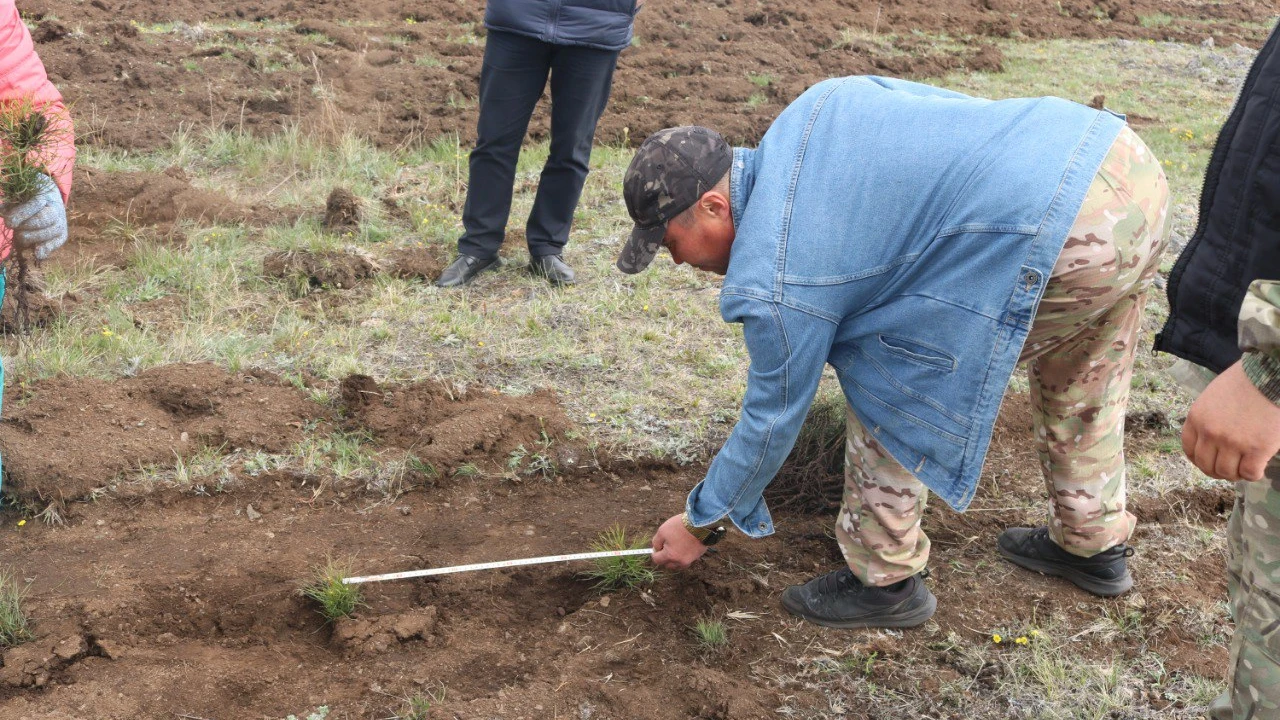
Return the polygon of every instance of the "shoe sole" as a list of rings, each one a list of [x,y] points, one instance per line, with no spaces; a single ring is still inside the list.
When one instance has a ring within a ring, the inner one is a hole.
[[[781,598],[781,603],[788,612],[809,622],[823,626],[840,629],[879,628],[912,628],[923,624],[933,616],[936,610],[937,602],[936,596],[926,591],[925,601],[921,606],[912,609],[904,614],[895,606],[852,620],[832,620],[811,615],[802,608],[791,603],[785,591]]]
[[[1102,597],[1113,597],[1123,594],[1132,588],[1134,582],[1131,574],[1126,570],[1125,575],[1119,579],[1110,581],[1102,580],[1074,569],[1064,568],[1056,564],[1014,554],[1003,547],[998,547],[998,551],[1003,558],[1020,567],[1047,575],[1061,577],[1087,592]]]

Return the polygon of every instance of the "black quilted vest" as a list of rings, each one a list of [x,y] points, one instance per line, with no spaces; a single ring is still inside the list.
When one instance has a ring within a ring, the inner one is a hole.
[[[1155,350],[1167,352],[1219,372],[1236,362],[1241,354],[1237,345],[1237,317],[1249,283],[1256,279],[1280,279],[1280,28],[1273,32],[1250,69],[1238,101],[1222,129],[1209,163],[1201,198],[1198,227],[1170,274],[1167,291],[1170,307],[1168,320],[1156,339]]]

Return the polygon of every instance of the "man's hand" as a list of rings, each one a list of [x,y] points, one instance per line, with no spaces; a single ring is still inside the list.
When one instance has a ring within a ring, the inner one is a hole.
[[[675,515],[664,522],[654,536],[652,542],[654,553],[652,557],[653,563],[665,569],[677,570],[686,568],[703,555],[708,548],[685,529],[681,515]]]
[[[48,255],[66,242],[68,230],[65,208],[60,192],[52,180],[44,175],[39,185],[38,194],[23,203],[0,203],[0,217],[13,234],[13,243],[19,248],[32,249],[37,260],[44,260]]]
[[[1245,374],[1241,363],[1237,362],[1213,381],[1193,404],[1183,425],[1182,444],[1186,456],[1205,474],[1218,479],[1256,481],[1262,479],[1268,462],[1280,451],[1280,407],[1260,393]]]

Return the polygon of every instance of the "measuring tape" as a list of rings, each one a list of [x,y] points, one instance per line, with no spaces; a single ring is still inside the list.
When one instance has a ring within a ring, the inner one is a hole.
[[[474,571],[515,567],[547,563],[575,561],[614,557],[649,555],[653,553],[652,548],[635,549],[568,554],[464,565],[441,568],[418,570],[343,579],[343,583],[349,585]]]

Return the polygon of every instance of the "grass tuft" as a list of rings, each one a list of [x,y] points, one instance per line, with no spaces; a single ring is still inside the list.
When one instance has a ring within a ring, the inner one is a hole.
[[[12,647],[32,639],[34,636],[29,627],[28,621],[21,607],[27,591],[27,586],[20,587],[16,579],[11,571],[0,571],[0,648]]]
[[[358,606],[362,604],[362,596],[358,586],[344,584],[343,580],[352,575],[349,563],[329,558],[325,565],[315,568],[311,579],[301,587],[301,593],[319,604],[319,612],[332,622],[351,615]]]
[[[595,587],[600,590],[631,589],[641,585],[650,585],[660,576],[645,555],[627,556],[595,559],[593,568],[582,573],[583,577],[595,580]],[[646,540],[638,539],[633,541],[628,538],[625,529],[619,525],[615,525],[602,534],[591,546],[594,551],[608,551],[644,548],[647,544]]]
[[[693,630],[700,646],[708,650],[717,650],[728,645],[728,631],[723,621],[706,618],[696,620]]]

